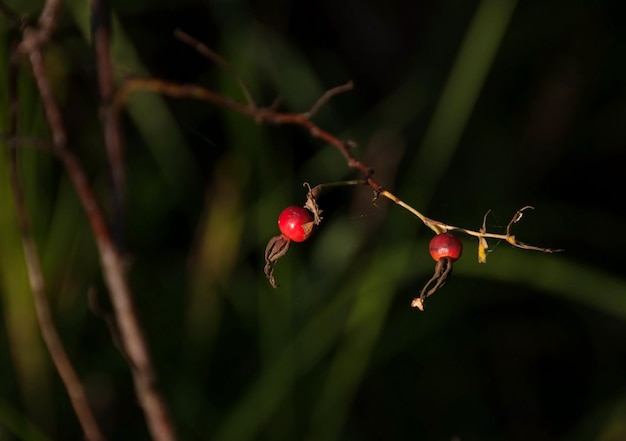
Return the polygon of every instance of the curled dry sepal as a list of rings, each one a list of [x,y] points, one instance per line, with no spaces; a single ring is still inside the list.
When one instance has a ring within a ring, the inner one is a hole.
[[[271,238],[266,246],[265,255],[265,263],[264,272],[273,288],[277,288],[278,286],[273,275],[274,268],[279,258],[285,255],[289,248],[291,240],[281,234]]]
[[[413,299],[410,306],[417,308],[421,311],[424,311],[424,302],[426,298],[433,294],[445,284],[448,276],[452,270],[452,260],[448,258],[442,258],[441,260],[437,261],[434,274],[424,287],[420,293],[420,296]]]
[[[273,237],[269,240],[265,250],[265,264],[264,271],[266,276],[272,287],[277,288],[278,286],[273,274],[275,266],[278,260],[288,252],[291,242],[301,242],[307,240],[314,231],[314,227],[320,224],[322,219],[321,215],[322,211],[318,206],[316,201],[320,194],[323,188],[320,184],[312,189],[307,182],[303,185],[308,189],[307,194],[307,200],[303,208],[295,206],[287,207],[280,215],[278,219],[278,224],[281,234]]]

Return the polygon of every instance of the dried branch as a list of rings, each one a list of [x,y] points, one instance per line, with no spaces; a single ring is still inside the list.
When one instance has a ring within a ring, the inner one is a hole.
[[[44,2],[44,7],[39,17],[38,23],[39,27],[38,44],[44,44],[50,39],[56,27],[62,3],[61,0],[48,0]]]
[[[316,115],[320,108],[336,95],[352,90],[354,86],[354,82],[350,81],[346,83],[346,84],[334,87],[335,88],[330,89],[323,94],[311,108],[309,111],[304,114],[309,119]]]
[[[41,51],[42,37],[37,29],[26,27],[23,31],[23,38],[17,50],[28,57],[39,92],[48,124],[52,133],[54,152],[62,163],[85,211],[98,249],[105,282],[108,288],[117,322],[124,345],[125,352],[129,357],[136,393],[145,415],[150,433],[156,441],[172,441],[176,438],[167,407],[156,386],[156,374],[142,329],[138,320],[129,286],[125,276],[124,267],[121,257],[112,239],[100,208],[83,169],[75,155],[68,149],[66,133],[58,104],[53,95],[45,68]],[[57,2],[53,0],[47,3],[44,11],[53,11]]]
[[[256,106],[249,88],[243,79],[235,69],[225,60],[218,54],[212,50],[207,46],[198,40],[194,38],[180,29],[176,29],[174,32],[175,37],[187,44],[199,53],[225,70],[236,79],[244,95],[248,104],[253,107],[257,107]]]
[[[98,82],[100,94],[100,114],[106,150],[109,162],[112,189],[113,219],[113,226],[117,245],[121,250],[124,244],[125,182],[125,176],[123,138],[121,132],[119,115],[110,104],[115,93],[115,84],[113,71],[110,58],[110,6],[107,0],[91,0],[91,9],[92,37],[97,67]]]
[[[56,327],[46,293],[45,281],[37,248],[32,232],[30,219],[27,211],[23,189],[18,172],[17,157],[18,146],[16,141],[18,100],[17,93],[17,67],[14,58],[10,66],[10,91],[11,97],[9,131],[10,160],[9,164],[10,184],[13,195],[18,226],[20,232],[29,282],[33,296],[35,310],[41,334],[54,365],[64,385],[73,408],[87,440],[94,441],[102,441],[106,440],[91,409],[82,383],[65,349]]]
[[[381,196],[385,197],[411,213],[437,234],[449,231],[456,231],[478,238],[478,261],[485,264],[488,247],[487,238],[503,240],[515,247],[549,253],[557,252],[562,250],[532,246],[517,240],[511,232],[511,226],[522,218],[524,211],[533,207],[526,206],[516,212],[506,229],[506,234],[491,233],[486,230],[486,213],[481,228],[477,231],[454,226],[429,218],[384,188],[372,178],[374,170],[359,160],[351,153],[354,142],[343,140],[320,128],[311,121],[311,117],[334,96],[352,88],[352,83],[329,90],[314,104],[310,111],[301,114],[278,112],[274,106],[267,108],[259,108],[254,105],[247,105],[197,85],[182,85],[151,78],[134,78],[126,81],[119,90],[114,103],[116,111],[120,111],[128,96],[136,91],[152,91],[171,97],[199,99],[250,116],[260,124],[265,123],[278,125],[285,124],[297,125],[308,131],[310,136],[324,141],[336,147],[344,157],[348,166],[362,173],[364,179],[355,182],[369,185],[374,191],[375,199]],[[423,301],[443,285],[452,268],[451,263],[445,262],[437,265],[435,273],[422,291],[420,297],[414,300],[413,305],[423,310]],[[265,271],[272,285],[276,286],[273,276],[273,270],[276,260],[285,254],[287,247],[278,246],[278,242],[275,237],[268,245],[266,252],[266,264]],[[315,199],[324,186],[329,186],[333,184],[324,184],[308,191],[306,207],[315,212],[318,210]],[[197,48],[209,49],[191,38]],[[211,58],[215,58],[213,52],[209,50]],[[322,220],[316,215],[316,223]]]
[[[486,262],[486,238],[503,240],[518,248],[551,253],[563,251],[559,249],[546,248],[531,246],[519,241],[510,232],[508,228],[506,234],[490,233],[485,230],[476,231],[459,227],[429,218],[384,188],[372,178],[374,170],[353,155],[351,149],[354,143],[339,138],[315,125],[309,118],[310,111],[302,114],[279,112],[274,107],[266,108],[259,108],[242,103],[198,85],[178,84],[152,78],[130,78],[120,88],[114,102],[116,109],[120,111],[128,96],[139,91],[150,91],[177,98],[188,98],[202,100],[224,108],[232,110],[242,114],[251,116],[256,122],[278,125],[294,125],[299,126],[308,131],[311,136],[326,142],[336,147],[344,157],[348,166],[361,172],[364,177],[362,182],[368,185],[373,189],[375,197],[382,196],[387,198],[419,218],[423,223],[437,234],[449,231],[455,231],[477,237],[479,241],[479,262]],[[353,84],[349,83],[326,92],[311,109],[316,111],[333,96],[351,88]],[[523,211],[533,207],[527,206],[519,210],[513,218],[515,224],[521,218]]]

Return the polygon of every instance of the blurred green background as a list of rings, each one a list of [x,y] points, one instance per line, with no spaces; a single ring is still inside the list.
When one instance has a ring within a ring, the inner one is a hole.
[[[315,184],[355,177],[337,151],[294,127],[260,126],[247,117],[197,101],[168,99],[147,93],[133,94],[124,118],[128,181],[125,244],[135,299],[181,440],[625,440],[626,434],[626,284],[622,248],[626,248],[623,193],[626,134],[626,33],[622,3],[525,0],[363,1],[136,0],[111,2],[115,16],[113,61],[117,76],[140,75],[200,84],[239,100],[244,97],[233,77],[172,37],[177,27],[207,43],[233,65],[248,84],[258,104],[269,105],[279,96],[283,111],[305,112],[325,90],[353,79],[356,90],[332,99],[314,119],[323,128],[359,144],[354,153],[376,169],[376,180],[428,216],[457,226],[478,229],[489,208],[488,229],[500,233],[518,207],[533,205],[515,231],[521,241],[566,250],[555,256],[521,250],[493,241],[487,265],[477,264],[475,239],[464,238],[465,253],[445,287],[430,299],[424,314],[408,307],[435,268],[426,248],[432,233],[405,211],[373,196],[367,188],[334,190],[319,200],[326,219],[310,241],[293,246],[275,269],[280,288],[273,291],[263,274],[263,248],[277,231],[276,218],[284,206],[304,203],[303,181]],[[57,160],[24,144],[19,162],[55,319],[105,432],[111,440],[149,439],[143,417],[137,406],[127,364],[112,343],[106,325],[87,305],[88,292],[96,295],[102,309],[109,308],[94,245],[81,205]],[[8,185],[8,71],[0,68],[0,322],[0,440],[82,439],[81,430],[39,335]],[[87,1],[66,1],[58,29],[46,51],[46,60],[73,148],[82,161],[108,213],[111,195],[98,112],[95,64],[89,40]],[[20,110],[19,137],[50,139],[33,79],[25,62],[19,76]],[[19,34],[4,16],[0,18],[2,66]],[[37,18],[42,2],[7,0],[12,10]]]

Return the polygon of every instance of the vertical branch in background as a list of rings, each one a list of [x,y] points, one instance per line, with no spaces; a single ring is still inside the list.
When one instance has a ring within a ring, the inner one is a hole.
[[[113,71],[110,58],[110,6],[108,0],[91,0],[91,20],[92,42],[95,54],[100,95],[100,116],[109,164],[112,190],[112,213],[113,217],[112,226],[115,240],[119,250],[123,252],[124,244],[125,194],[125,175],[123,143],[118,113],[114,111],[111,102],[115,93],[115,84]]]
[[[46,0],[43,9],[39,17],[38,24],[38,29],[37,36],[40,43],[42,43],[49,40],[56,27],[58,17],[62,4],[61,0]]]
[[[17,166],[17,111],[18,107],[17,86],[17,71],[16,60],[12,59],[9,70],[10,92],[9,140],[10,150],[10,182],[13,195],[18,226],[21,234],[21,238],[30,287],[32,292],[35,310],[41,334],[56,369],[65,387],[75,413],[82,428],[86,439],[90,441],[105,441],[95,417],[89,405],[84,387],[66,351],[55,325],[47,297],[44,278],[35,241],[33,237]]]
[[[124,350],[129,361],[136,394],[145,416],[149,432],[155,441],[172,441],[176,439],[174,428],[166,404],[157,388],[157,377],[143,331],[139,322],[126,276],[122,259],[112,239],[101,209],[89,184],[88,179],[78,159],[68,148],[66,131],[59,106],[53,93],[45,67],[41,47],[50,35],[31,27],[24,27],[22,38],[17,50],[28,57],[42,103],[47,122],[52,134],[53,151],[62,163],[89,221],[97,247],[104,279],[107,286]],[[56,4],[58,0],[48,0],[44,12]],[[48,23],[48,29],[52,29],[54,24]]]

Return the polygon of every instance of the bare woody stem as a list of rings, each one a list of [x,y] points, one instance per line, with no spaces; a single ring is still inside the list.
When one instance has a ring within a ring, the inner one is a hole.
[[[340,139],[315,125],[305,114],[301,114],[278,112],[270,108],[260,108],[237,101],[200,86],[188,84],[176,84],[152,78],[130,78],[118,90],[114,102],[115,110],[120,111],[129,96],[133,93],[140,91],[149,91],[176,98],[188,98],[202,100],[224,108],[232,110],[242,114],[251,116],[256,122],[278,125],[297,125],[307,130],[312,137],[322,140],[336,147],[342,154],[350,167],[358,170],[368,177],[373,173],[371,169],[352,155],[350,149],[352,143]],[[369,184],[376,190],[380,187],[373,181]]]
[[[363,174],[364,178],[361,182],[370,186],[377,196],[383,196],[405,209],[420,219],[423,223],[437,234],[447,231],[455,231],[481,238],[490,238],[504,240],[516,247],[550,253],[560,251],[554,249],[537,247],[518,242],[508,229],[506,234],[491,233],[480,231],[475,231],[451,225],[429,218],[384,188],[372,178],[374,170],[354,156],[351,151],[354,142],[343,140],[317,126],[309,119],[309,115],[318,111],[320,103],[324,103],[331,97],[345,90],[351,89],[351,83],[341,86],[322,96],[314,106],[313,110],[302,114],[279,112],[271,108],[260,108],[242,103],[200,86],[185,84],[176,84],[152,78],[130,78],[118,90],[114,103],[116,111],[120,111],[130,94],[140,91],[150,91],[172,97],[197,99],[250,116],[259,123],[265,123],[277,125],[294,125],[302,127],[309,132],[310,136],[326,142],[336,147],[344,157],[348,166],[357,170]],[[513,217],[520,217],[519,213],[530,207],[525,207]]]
[[[110,6],[108,0],[91,0],[91,8],[92,38],[97,66],[98,82],[101,103],[100,116],[109,164],[112,190],[113,211],[113,230],[118,248],[123,247],[124,239],[123,235],[124,212],[125,174],[124,163],[123,140],[118,115],[110,104],[115,94],[115,86],[113,70],[110,58]]]
[[[11,184],[14,198],[29,282],[32,291],[37,318],[42,336],[52,360],[69,396],[72,406],[84,433],[86,439],[90,441],[102,441],[106,440],[91,409],[82,383],[71,362],[56,328],[47,297],[44,278],[35,242],[33,238],[28,217],[26,212],[23,194],[17,173],[16,159],[14,156],[11,160]]]
[[[343,140],[320,128],[310,120],[332,97],[353,89],[354,84],[350,82],[330,89],[321,96],[309,111],[299,114],[278,112],[273,108],[259,108],[251,100],[249,90],[241,78],[231,66],[211,49],[186,33],[176,29],[175,34],[178,39],[194,48],[197,52],[224,68],[233,74],[241,86],[250,104],[244,104],[197,85],[182,85],[151,78],[133,78],[126,81],[118,92],[113,103],[114,112],[120,112],[129,95],[137,91],[151,91],[172,97],[197,99],[253,117],[258,123],[266,123],[278,125],[285,124],[297,125],[307,130],[312,137],[322,140],[336,147],[344,157],[348,166],[361,172],[365,179],[354,181],[346,181],[335,185],[352,185],[364,183],[372,188],[376,196],[386,197],[411,213],[437,234],[447,231],[457,231],[479,238],[479,262],[486,262],[487,238],[501,239],[516,247],[550,253],[562,250],[536,247],[519,242],[510,232],[511,225],[520,220],[525,210],[534,208],[527,206],[517,211],[508,225],[505,234],[487,233],[484,222],[479,232],[446,224],[429,218],[385,189],[372,178],[374,170],[356,158],[351,152],[354,142]],[[321,184],[308,194],[315,199],[314,192],[334,184]],[[316,224],[320,220],[316,212]]]
[[[129,360],[137,396],[146,418],[148,427],[153,439],[160,441],[174,441],[176,437],[167,407],[156,386],[156,374],[142,329],[139,323],[126,277],[121,257],[113,242],[102,212],[97,202],[84,171],[75,155],[68,149],[67,138],[60,110],[52,92],[44,65],[40,46],[43,40],[37,30],[27,27],[23,33],[23,38],[18,50],[28,56],[53,138],[53,150],[64,166],[88,218],[98,250],[105,282],[108,288],[124,349]]]
[[[15,136],[17,129],[17,111],[18,107],[17,86],[15,80],[18,72],[13,59],[10,68],[11,93],[10,132],[10,181],[21,238],[28,275],[29,282],[33,297],[35,310],[42,337],[57,371],[64,385],[73,408],[84,433],[85,438],[90,441],[102,441],[106,440],[91,409],[82,383],[65,349],[56,327],[48,300],[45,285],[45,281],[37,248],[32,232],[30,220],[26,207],[23,190],[18,173],[17,158],[17,142]]]

